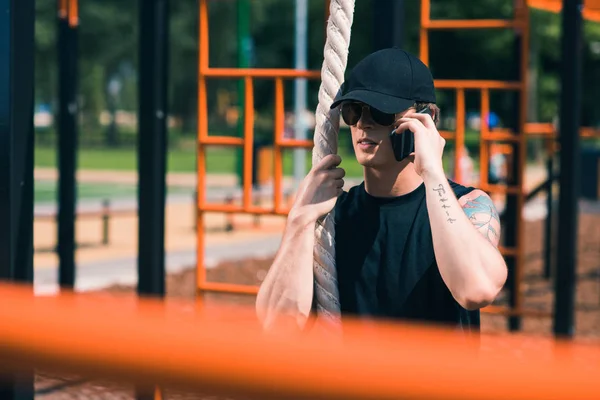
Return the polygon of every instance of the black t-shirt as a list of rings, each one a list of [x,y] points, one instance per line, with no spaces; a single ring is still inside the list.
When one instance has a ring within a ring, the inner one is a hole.
[[[454,325],[466,331],[479,332],[479,311],[467,311],[456,302],[441,277],[435,260],[430,223],[426,204],[424,184],[408,194],[392,198],[377,198],[367,194],[363,183],[352,188],[340,196],[335,207],[335,220],[336,264],[340,301],[342,314],[363,317],[408,320]],[[450,181],[450,185],[458,198],[474,190]]]

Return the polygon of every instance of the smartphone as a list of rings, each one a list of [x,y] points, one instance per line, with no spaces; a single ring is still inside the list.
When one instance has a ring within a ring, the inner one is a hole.
[[[412,131],[406,130],[402,133],[396,133],[395,129],[389,134],[394,154],[397,161],[399,162],[403,160],[415,151],[414,142],[414,135]],[[431,110],[427,105],[417,113],[430,114],[431,116]]]

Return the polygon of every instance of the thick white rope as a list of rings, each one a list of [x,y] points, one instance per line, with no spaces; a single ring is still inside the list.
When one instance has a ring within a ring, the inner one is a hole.
[[[355,4],[355,0],[331,0],[329,16],[326,32],[326,40],[324,50],[324,59],[321,71],[321,83],[318,96],[319,102],[316,112],[316,123],[314,135],[314,145],[311,164],[316,165],[321,159],[330,154],[338,154],[339,111],[329,109],[343,82],[348,56]],[[341,321],[335,257],[335,240],[334,213],[333,211],[318,222],[315,232],[314,261],[313,265],[316,305],[318,318],[338,328]]]

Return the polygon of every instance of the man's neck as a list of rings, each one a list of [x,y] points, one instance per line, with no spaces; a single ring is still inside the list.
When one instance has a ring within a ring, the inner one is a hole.
[[[364,173],[365,189],[371,196],[378,197],[397,197],[411,192],[418,188],[423,182],[422,178],[416,173],[413,162],[405,165],[399,166],[397,170],[384,170],[369,168],[364,168]]]

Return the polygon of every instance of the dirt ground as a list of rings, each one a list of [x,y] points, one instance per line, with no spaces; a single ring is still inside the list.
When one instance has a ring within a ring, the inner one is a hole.
[[[589,338],[600,339],[600,214],[580,214],[576,298],[575,334],[577,338]],[[552,313],[554,300],[554,281],[545,279],[543,272],[544,267],[543,256],[543,221],[526,222],[525,234],[526,238],[525,266],[521,290],[524,295],[524,308]],[[207,270],[207,280],[213,282],[222,282],[251,285],[259,285],[264,278],[272,261],[270,257],[220,263],[216,268]],[[180,273],[167,276],[167,296],[193,299],[195,292],[195,271],[193,267]],[[523,317],[521,332],[548,336],[552,335],[551,318],[539,317]],[[483,333],[507,332],[507,317],[483,312],[482,316],[481,327]],[[204,295],[208,304],[231,303],[249,305],[254,303],[253,296],[208,293]],[[508,300],[506,291],[499,296],[494,305],[508,305]],[[133,291],[130,287],[114,286],[107,291]]]
[[[577,339],[600,341],[600,214],[582,214],[580,218],[576,302],[577,306],[575,334]],[[133,390],[130,386],[107,382],[88,381],[80,382],[77,377],[66,378],[39,371],[36,381],[37,398],[50,400],[67,399],[134,399]],[[542,252],[543,220],[526,223],[526,262],[522,288],[527,308],[551,312],[554,300],[552,283],[543,277],[543,256]],[[207,279],[211,281],[258,285],[263,280],[271,262],[271,258],[263,258],[220,263],[216,268],[207,270]],[[195,267],[191,267],[180,273],[167,276],[167,296],[191,299],[195,296]],[[552,333],[551,319],[527,317],[522,320],[522,332],[535,335],[550,337]],[[483,313],[482,318],[482,333],[506,332],[507,328],[507,317]],[[206,294],[206,304],[253,304],[254,296],[235,296],[223,294]],[[221,397],[169,391],[163,393],[162,399],[216,399]],[[133,287],[114,286],[104,292],[135,292]],[[506,296],[504,292],[498,299],[496,305],[506,304]],[[59,390],[51,390],[54,386]]]
[[[109,240],[108,244],[101,244],[103,225],[101,217],[79,219],[76,223],[76,240],[78,247],[75,260],[79,264],[102,261],[107,262],[117,259],[136,256],[138,243],[138,218],[135,210],[129,213],[112,216],[108,225]],[[250,215],[236,214],[230,219],[226,214],[206,213],[204,217],[204,234],[205,246],[227,243],[235,243],[255,238],[259,235],[265,236],[280,232],[285,221],[279,216],[264,215],[259,218],[261,233],[254,227],[254,218]],[[179,203],[167,204],[165,210],[165,247],[169,252],[184,251],[196,248],[197,242],[194,203],[191,198],[189,203]],[[57,228],[54,220],[36,220],[34,224],[34,264],[35,268],[51,268],[58,265],[58,256],[54,249],[57,242]],[[234,225],[234,230],[226,231],[229,219]],[[261,207],[270,207],[270,202],[263,201]]]

